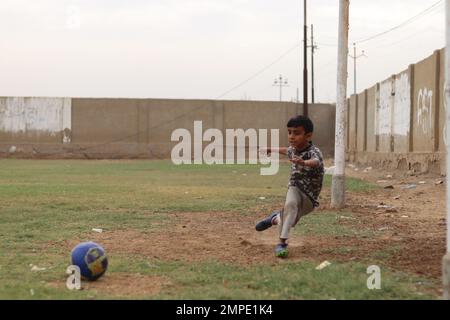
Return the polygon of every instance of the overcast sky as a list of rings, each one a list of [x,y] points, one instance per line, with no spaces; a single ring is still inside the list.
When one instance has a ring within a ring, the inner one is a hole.
[[[290,101],[297,98],[297,87],[302,101],[303,38],[303,0],[95,0],[1,0],[0,5],[0,96],[117,97],[192,99],[279,100],[279,89],[272,84],[280,74],[287,79],[289,87],[283,88],[283,100]],[[358,45],[358,54],[364,49],[367,57],[357,59],[358,92],[423,59],[445,45],[444,19],[444,1],[440,1],[436,7],[404,26],[377,38]],[[338,0],[308,0],[308,25],[314,24],[314,37],[318,47],[315,57],[315,102],[334,102],[336,94],[336,75],[338,24]],[[435,0],[352,0],[350,6],[349,53],[353,53],[352,42],[383,32],[413,17],[439,1]],[[353,93],[353,61],[349,60],[348,90]]]

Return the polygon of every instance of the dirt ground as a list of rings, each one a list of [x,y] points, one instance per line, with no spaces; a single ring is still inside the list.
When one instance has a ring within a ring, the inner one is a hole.
[[[409,175],[404,172],[392,172],[376,169],[357,168],[351,165],[346,168],[346,176],[358,177],[382,187],[366,193],[346,192],[346,208],[341,211],[351,212],[350,218],[336,214],[343,225],[356,230],[362,228],[375,231],[374,236],[348,236],[294,235],[290,240],[290,261],[304,260],[345,262],[370,260],[375,252],[391,252],[381,261],[394,269],[438,280],[441,276],[441,263],[445,250],[445,178],[437,175]],[[118,254],[137,254],[144,257],[189,262],[208,260],[244,265],[286,263],[274,257],[273,250],[277,240],[277,229],[272,228],[264,232],[254,232],[254,224],[269,212],[264,212],[252,214],[209,212],[195,213],[173,213],[173,225],[169,228],[146,235],[133,230],[113,231],[93,235],[92,240],[101,242],[108,251]],[[321,198],[321,205],[315,214],[320,214],[320,211],[330,211],[330,187],[322,189]],[[74,240],[61,244],[68,249],[73,247],[78,241]],[[108,279],[109,290],[122,286]],[[143,291],[150,290],[158,290],[158,288],[142,288]],[[119,278],[119,282],[126,282],[131,280]],[[354,248],[348,252],[339,248]],[[281,204],[274,204],[273,209],[279,208]]]
[[[374,242],[383,247],[393,247],[398,248],[387,262],[395,269],[408,271],[431,278],[440,279],[441,275],[442,259],[445,253],[446,215],[446,178],[435,174],[422,174],[412,175],[405,172],[400,172],[379,170],[364,170],[366,168],[348,167],[346,174],[350,176],[360,178],[379,185],[384,188],[366,195],[349,192],[347,204],[349,208],[363,223],[371,226],[376,230],[382,230],[382,234],[375,238],[364,241],[364,247],[375,246]]]

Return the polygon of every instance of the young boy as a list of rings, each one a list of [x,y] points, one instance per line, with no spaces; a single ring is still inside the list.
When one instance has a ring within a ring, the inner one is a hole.
[[[313,122],[308,118],[302,115],[291,118],[287,123],[289,147],[275,148],[267,148],[266,153],[276,152],[287,155],[291,163],[291,174],[284,208],[280,211],[276,211],[266,218],[256,224],[256,231],[264,231],[273,225],[278,225],[278,229],[280,242],[275,249],[275,256],[283,258],[288,256],[287,242],[289,235],[290,228],[295,226],[301,217],[313,211],[315,207],[319,207],[318,197],[322,187],[324,172],[323,157],[321,152],[311,141],[313,130]]]

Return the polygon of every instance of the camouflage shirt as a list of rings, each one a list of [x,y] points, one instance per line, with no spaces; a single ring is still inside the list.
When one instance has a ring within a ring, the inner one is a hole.
[[[320,165],[314,168],[292,163],[290,180],[288,186],[296,186],[311,199],[311,200],[315,208],[319,206],[318,198],[322,187],[324,172],[323,157],[321,151],[309,141],[309,145],[301,151],[298,150],[294,147],[290,146],[287,151],[288,158],[291,159],[298,157],[304,160],[319,159]]]

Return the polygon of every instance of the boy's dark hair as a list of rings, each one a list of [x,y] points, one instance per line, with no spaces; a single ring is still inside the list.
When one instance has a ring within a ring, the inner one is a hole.
[[[305,134],[312,132],[314,128],[313,123],[308,117],[301,115],[297,115],[299,116],[293,117],[288,121],[287,126],[288,127],[303,127],[305,132]]]

